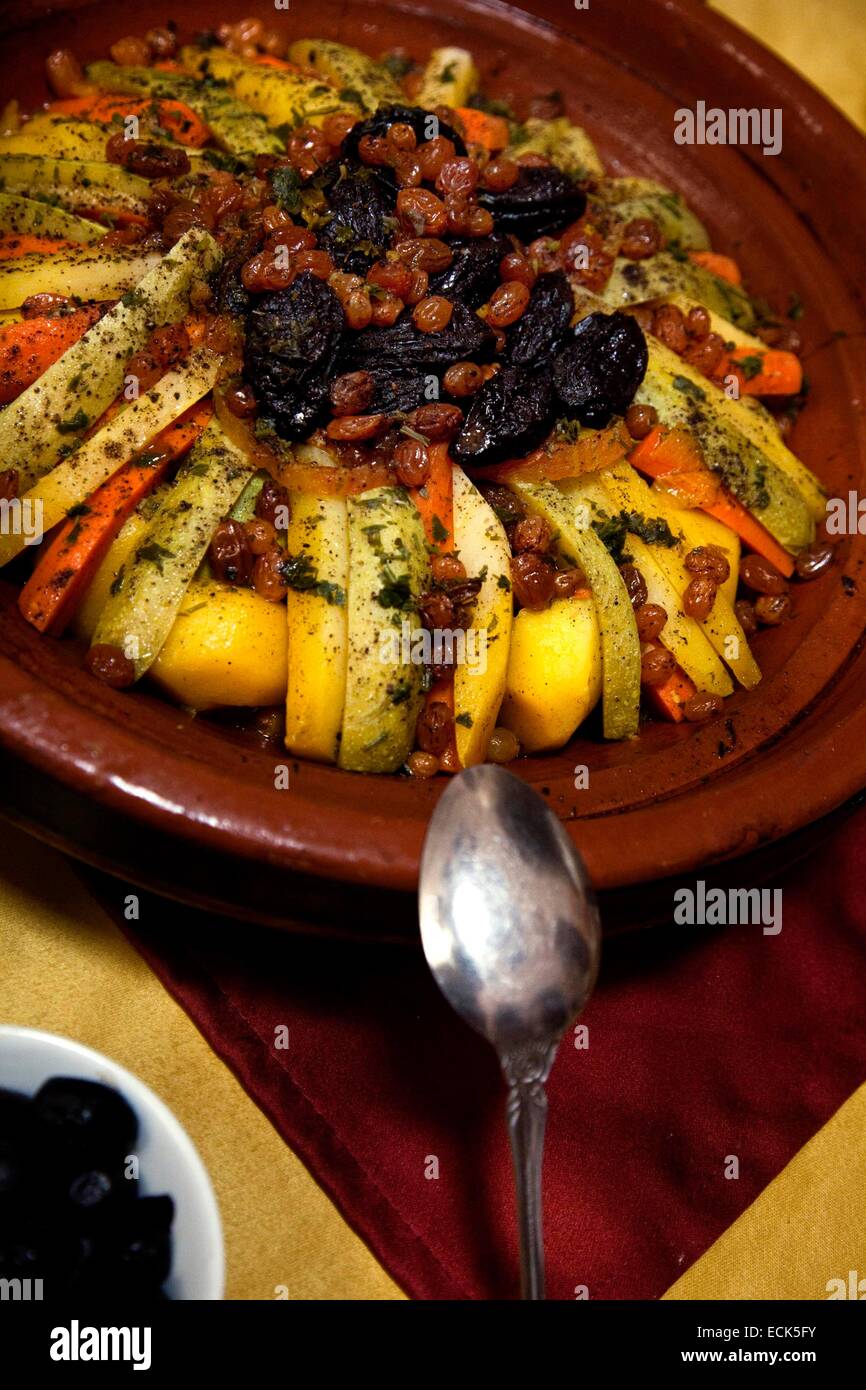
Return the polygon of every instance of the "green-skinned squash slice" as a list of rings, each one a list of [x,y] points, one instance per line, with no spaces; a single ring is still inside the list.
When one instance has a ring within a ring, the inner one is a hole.
[[[207,427],[180,468],[173,486],[166,491],[147,531],[119,573],[97,623],[92,645],[107,644],[119,648],[134,663],[136,679],[140,679],[156,659],[175,621],[188,588],[205,555],[214,531],[235,503],[256,470],[246,454],[228,439],[216,418]]]
[[[129,173],[119,165],[103,161],[60,159],[38,154],[0,154],[0,189],[6,193],[47,199],[68,210],[99,208],[115,213],[145,214],[151,194],[151,186],[147,180]]]
[[[599,296],[608,309],[633,305],[679,293],[687,294],[708,309],[748,330],[755,324],[755,314],[751,301],[742,289],[723,280],[690,260],[667,251],[662,251],[644,260],[635,261],[622,257],[616,258],[610,278]]]
[[[0,233],[7,234],[30,235],[69,240],[82,245],[90,245],[104,237],[109,229],[99,223],[76,216],[46,202],[20,195],[0,193]]]
[[[639,721],[641,653],[633,607],[617,566],[591,523],[593,510],[574,495],[566,497],[554,484],[530,482],[514,479],[508,484],[524,501],[531,511],[545,518],[554,529],[561,554],[583,570],[596,602],[602,645],[602,705],[604,738],[623,739],[637,734]]]

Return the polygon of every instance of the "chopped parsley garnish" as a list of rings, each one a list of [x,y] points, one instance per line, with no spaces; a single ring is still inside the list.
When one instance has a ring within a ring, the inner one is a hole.
[[[635,511],[627,511],[623,509],[616,515],[592,521],[592,526],[614,559],[620,564],[624,559],[624,546],[628,533],[636,536],[649,545],[659,545],[669,549],[677,545],[677,540],[666,521],[661,518],[657,519],[647,518]]]
[[[697,400],[706,401],[706,391],[696,383],[681,375],[678,375],[673,378],[672,384],[675,389]]]
[[[438,515],[434,515],[432,523],[432,533],[434,541],[438,544],[443,543],[448,537],[449,533]]]
[[[497,587],[505,591],[511,591],[511,583],[508,577],[504,574],[499,574],[497,581]]]
[[[466,728],[473,728],[473,721],[472,717],[467,711],[456,716],[454,722]]]
[[[57,427],[58,433],[63,434],[75,433],[84,430],[90,423],[89,416],[80,408],[70,419],[58,422]]]
[[[309,555],[302,554],[296,556],[288,555],[280,567],[280,571],[288,587],[296,591],[314,593],[333,606],[345,606],[346,599],[344,588],[329,581],[320,580]]]
[[[155,564],[160,574],[163,574],[163,560],[174,558],[174,553],[156,542],[148,542],[136,551],[136,558],[151,563]]]
[[[301,212],[300,177],[297,170],[288,165],[273,170],[271,174],[271,186],[275,202],[282,210],[292,214],[297,214]]]
[[[761,373],[763,365],[762,357],[756,354],[738,360],[737,365],[747,380],[751,380]]]
[[[403,611],[413,609],[415,602],[408,573],[397,577],[389,567],[385,566],[380,573],[384,584],[376,596],[377,602],[384,608],[392,608]]]

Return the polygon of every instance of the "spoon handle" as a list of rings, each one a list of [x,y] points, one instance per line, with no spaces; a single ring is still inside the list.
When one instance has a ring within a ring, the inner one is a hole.
[[[520,1244],[521,1294],[524,1300],[543,1300],[545,1296],[542,1202],[542,1168],[544,1137],[547,1112],[547,1099],[544,1086],[554,1058],[558,1040],[513,1047],[500,1058],[509,1089],[506,1110],[515,1177]]]

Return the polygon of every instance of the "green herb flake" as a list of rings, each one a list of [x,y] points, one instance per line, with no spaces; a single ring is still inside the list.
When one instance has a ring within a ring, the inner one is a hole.
[[[682,393],[687,395],[694,399],[702,401],[706,401],[706,391],[688,378],[677,374],[673,379],[672,384],[674,388]]]

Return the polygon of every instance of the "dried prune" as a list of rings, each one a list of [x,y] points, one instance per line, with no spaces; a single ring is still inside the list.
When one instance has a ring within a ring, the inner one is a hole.
[[[34,1099],[35,1112],[43,1128],[46,1142],[55,1146],[58,1152],[69,1151],[80,1157],[98,1158],[110,1151],[128,1152],[137,1134],[137,1122],[134,1112],[117,1090],[91,1081],[56,1076],[44,1083]]]
[[[359,165],[348,165],[335,161],[326,167],[318,179],[327,198],[331,218],[318,234],[319,245],[330,254],[335,264],[347,273],[365,275],[373,263],[383,255],[386,238],[386,220],[392,212],[394,204],[370,169]]]
[[[549,373],[534,371],[524,367],[504,366],[484,384],[473,400],[466,419],[451,448],[452,456],[460,463],[468,467],[492,464],[527,453],[540,443],[551,427],[555,414],[555,400]]]
[[[344,314],[338,299],[328,285],[305,270],[287,288],[259,297],[248,317],[245,353],[245,377],[251,384],[263,414],[272,418],[278,435],[286,439],[304,439],[329,410],[328,379],[333,374],[344,327]]]
[[[540,274],[531,290],[529,302],[521,317],[507,330],[505,356],[513,365],[541,364],[550,360],[562,345],[574,308],[574,300],[567,276],[560,270]]]
[[[450,126],[422,108],[393,105],[380,108],[371,116],[355,125],[344,138],[341,147],[341,157],[359,160],[359,143],[364,136],[384,139],[390,126],[397,123],[409,125],[415,133],[418,146],[437,135],[452,140],[458,155],[466,155],[466,146],[460,135]]]
[[[430,401],[429,392],[431,373],[415,369],[401,370],[397,368],[372,364],[368,368],[375,385],[375,393],[369,410],[386,414],[407,413]]]
[[[429,276],[429,291],[459,301],[475,309],[484,303],[500,281],[499,268],[501,260],[514,248],[505,235],[495,234],[484,239],[456,238],[447,242],[454,258],[446,269]]]
[[[382,366],[394,367],[404,371],[410,368],[445,367],[462,360],[480,361],[489,358],[495,345],[494,335],[473,311],[458,301],[454,305],[450,321],[441,331],[434,333],[420,332],[413,322],[411,310],[405,310],[391,327],[371,326],[356,334],[347,344],[346,355],[352,369]]]
[[[611,314],[594,313],[576,324],[573,335],[556,357],[553,366],[553,378],[557,394],[566,412],[588,427],[601,428],[608,423],[612,415],[623,415],[632,401],[645,373],[647,365],[647,347],[643,333],[634,318],[617,311]]]
[[[221,315],[242,316],[247,312],[251,299],[249,292],[244,288],[241,278],[242,267],[255,253],[260,242],[256,234],[247,232],[237,238],[226,253],[216,278],[212,306],[214,312]]]
[[[528,243],[542,235],[553,234],[579,218],[585,210],[586,196],[567,174],[553,165],[539,166],[522,166],[517,181],[507,189],[496,191],[481,188],[478,195],[478,201],[493,214],[499,231],[515,234]]]

